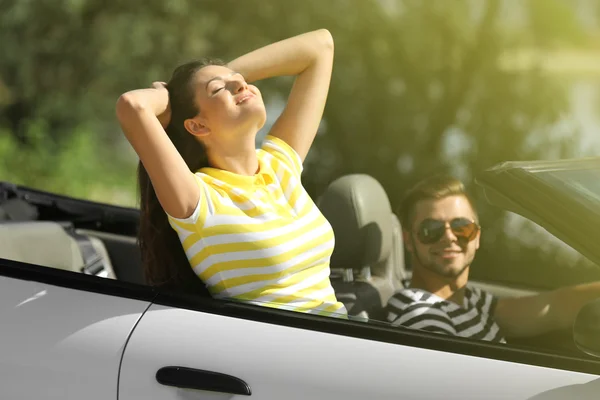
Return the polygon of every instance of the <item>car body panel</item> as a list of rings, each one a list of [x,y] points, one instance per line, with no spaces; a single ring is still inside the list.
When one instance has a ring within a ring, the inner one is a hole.
[[[335,400],[374,399],[528,399],[548,391],[569,387],[578,388],[597,379],[596,375],[420,348],[236,318],[221,315],[154,304],[143,317],[133,333],[124,354],[119,391],[119,400],[221,399],[246,398],[241,395],[230,395],[160,385],[156,379],[156,373],[161,367],[176,366],[217,372],[237,377],[248,384],[252,392],[251,398],[264,400],[285,399],[289,400],[310,398]]]
[[[14,400],[37,399],[56,400],[75,399],[98,400],[116,399],[118,374],[121,356],[130,333],[141,316],[148,306],[149,302],[67,288],[29,280],[0,276],[0,398]]]

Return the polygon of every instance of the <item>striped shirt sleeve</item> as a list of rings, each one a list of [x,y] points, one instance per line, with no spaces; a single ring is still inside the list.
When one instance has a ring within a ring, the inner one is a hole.
[[[471,301],[475,306],[478,310],[491,316],[494,315],[497,303],[497,298],[488,292],[475,287],[470,289]]]
[[[261,149],[276,158],[289,168],[295,176],[299,178],[303,170],[303,167],[301,159],[298,153],[289,145],[283,140],[271,135],[267,135]]]
[[[194,210],[191,215],[185,218],[177,218],[172,216],[167,213],[167,216],[170,224],[179,234],[181,230],[191,232],[195,232],[199,224],[200,228],[203,224],[210,211],[209,201],[209,197],[206,192],[207,186],[203,181],[198,174],[194,174],[195,179],[200,189],[198,202]]]

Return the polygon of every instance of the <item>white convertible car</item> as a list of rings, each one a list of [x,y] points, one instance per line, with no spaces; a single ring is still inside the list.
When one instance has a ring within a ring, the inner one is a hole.
[[[337,246],[332,260],[332,279],[340,300],[344,301],[351,313],[361,317],[349,321],[212,299],[208,295],[145,286],[136,241],[138,211],[63,197],[5,183],[0,184],[0,399],[175,400],[252,398],[261,400],[306,399],[505,399],[509,400],[600,399],[600,303],[592,303],[581,310],[572,333],[542,337],[525,342],[489,343],[394,327],[382,322],[382,305],[411,276],[404,263],[399,227],[382,187],[370,176],[356,175],[338,178],[319,199],[319,204],[335,229]],[[529,218],[596,263],[600,262],[600,159],[549,162],[505,163],[482,173],[477,180],[490,203]],[[488,282],[473,282],[500,296],[530,292]]]

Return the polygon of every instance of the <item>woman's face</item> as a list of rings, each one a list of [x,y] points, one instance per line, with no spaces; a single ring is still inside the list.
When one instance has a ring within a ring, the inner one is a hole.
[[[213,136],[233,135],[251,132],[255,134],[264,125],[266,118],[266,112],[260,91],[256,86],[247,84],[241,74],[223,66],[207,66],[196,72],[194,82],[196,92],[195,99],[200,111],[199,115],[194,118],[198,123],[204,127],[206,133],[218,134]]]

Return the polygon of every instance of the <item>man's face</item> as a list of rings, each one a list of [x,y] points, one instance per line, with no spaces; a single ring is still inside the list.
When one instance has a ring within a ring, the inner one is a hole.
[[[416,204],[413,216],[413,225],[404,231],[404,241],[408,250],[413,256],[413,260],[421,266],[446,278],[456,278],[472,263],[477,249],[479,248],[480,234],[479,229],[473,239],[469,240],[454,233],[450,227],[451,221],[455,220],[455,224],[466,220],[473,221],[477,219],[469,201],[463,196],[458,195],[432,200],[423,200]],[[419,237],[418,233],[421,227],[426,226],[436,227],[440,225],[439,221],[443,222],[445,229],[439,240],[426,244]]]

